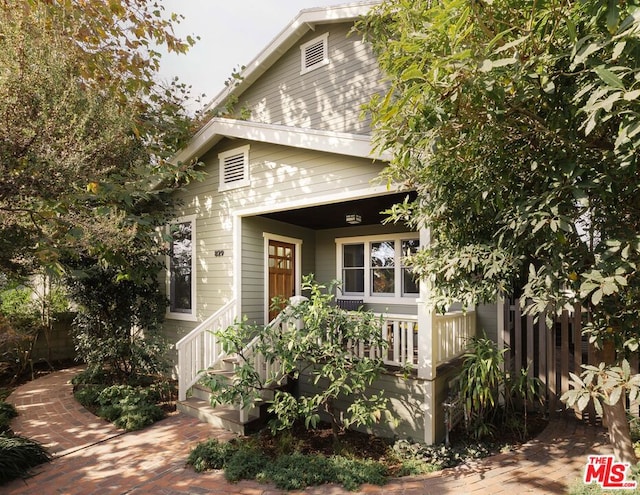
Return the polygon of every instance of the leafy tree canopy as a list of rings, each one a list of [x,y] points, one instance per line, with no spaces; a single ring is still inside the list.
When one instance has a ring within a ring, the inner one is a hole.
[[[156,81],[160,56],[155,47],[165,45],[169,51],[185,52],[194,41],[191,37],[184,41],[173,35],[172,25],[180,19],[174,14],[165,19],[162,6],[144,0],[30,1],[6,0],[0,3],[0,138],[0,169],[3,179],[0,188],[0,270],[7,272],[27,271],[39,266],[59,271],[92,263],[121,266],[126,277],[136,271],[136,254],[157,251],[158,247],[150,234],[168,212],[166,193],[175,185],[194,176],[186,164],[171,164],[168,160],[193,132],[194,120],[183,108],[189,89],[177,81],[162,85]]]
[[[638,349],[640,236],[640,206],[638,156],[640,141],[640,11],[635,2],[541,0],[536,2],[516,0],[388,0],[375,9],[359,26],[371,41],[390,82],[390,91],[371,102],[378,147],[394,151],[394,158],[385,175],[388,180],[418,190],[417,201],[395,206],[390,219],[431,228],[432,245],[414,259],[416,269],[433,283],[433,301],[440,309],[457,299],[469,304],[494,300],[499,291],[518,294],[531,315],[553,307],[557,312],[578,302],[589,310],[591,341],[613,343],[619,352]],[[605,404],[622,405],[617,417],[624,424],[623,402],[606,394]]]
[[[434,300],[441,307],[459,298],[470,304],[494,300],[498,291],[522,291],[532,312],[552,306],[559,310],[579,300],[603,317],[596,325],[599,332],[612,326],[634,328],[629,345],[637,346],[634,322],[637,318],[640,203],[637,148],[640,143],[640,62],[640,12],[631,3],[496,0],[492,2],[456,0],[438,2],[397,0],[383,2],[360,26],[372,42],[391,83],[389,92],[371,102],[379,147],[394,150],[395,157],[385,173],[387,179],[418,190],[418,200],[394,207],[391,219],[431,227],[432,246],[414,260],[416,268],[433,280]]]

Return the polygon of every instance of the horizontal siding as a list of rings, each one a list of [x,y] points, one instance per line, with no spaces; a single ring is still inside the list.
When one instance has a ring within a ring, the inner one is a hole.
[[[379,394],[382,390],[390,402],[389,409],[397,421],[397,425],[390,422],[382,421],[372,426],[369,431],[379,436],[391,438],[396,437],[420,440],[424,439],[424,404],[429,382],[388,373],[384,373],[367,390],[367,394]],[[299,382],[299,389],[302,394],[313,394],[318,387],[326,387],[327,379],[321,379],[316,387],[313,383],[313,378],[308,375],[301,375]],[[351,403],[347,398],[342,398],[334,403],[337,411],[346,411]]]
[[[225,139],[202,157],[204,180],[190,183],[176,192],[175,198],[180,206],[176,209],[176,217],[196,215],[196,314],[199,321],[209,316],[233,297],[233,241],[232,222],[234,212],[250,208],[266,212],[276,210],[293,201],[308,205],[324,202],[328,194],[358,195],[358,191],[369,189],[371,180],[377,177],[383,166],[370,160],[262,143]],[[263,282],[262,233],[270,224],[263,223],[260,227],[256,226],[251,239],[244,237],[242,245],[248,250],[243,263],[243,297],[247,306],[242,308],[259,322],[262,317],[264,295],[261,288]],[[251,186],[218,193],[219,175],[218,154],[241,146],[249,144]],[[312,232],[298,235],[304,237],[303,273],[315,272],[318,261],[318,252],[315,248],[316,240],[336,234],[332,231],[322,235]],[[196,326],[195,322],[167,320],[165,327],[173,342]],[[335,243],[330,236],[328,256],[321,257],[326,272],[334,272],[328,280],[335,278]],[[293,237],[291,226],[281,225],[271,233]],[[214,256],[216,250],[225,252],[222,256]]]
[[[242,94],[234,108],[234,116],[250,114],[249,120],[260,122],[367,135],[370,131],[370,120],[361,118],[361,106],[368,102],[373,94],[382,93],[386,88],[382,73],[370,48],[360,37],[348,34],[352,24],[319,25],[317,30],[308,33]],[[328,32],[329,63],[328,65],[301,75],[300,45]]]

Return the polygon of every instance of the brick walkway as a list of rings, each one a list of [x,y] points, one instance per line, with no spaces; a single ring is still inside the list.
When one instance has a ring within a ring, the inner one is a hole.
[[[188,453],[198,442],[211,437],[229,439],[233,435],[178,413],[142,431],[126,433],[89,413],[74,401],[69,380],[78,370],[72,369],[53,373],[20,387],[7,400],[16,405],[20,415],[11,423],[14,432],[42,442],[55,457],[52,463],[36,468],[34,476],[25,481],[17,480],[0,488],[2,494],[60,494],[97,495],[126,494],[181,495],[212,494],[273,495],[282,493],[271,486],[254,482],[227,483],[221,472],[196,473],[184,464]],[[569,486],[581,478],[587,455],[611,453],[602,429],[584,425],[572,419],[555,419],[538,438],[513,452],[491,457],[470,465],[465,465],[424,476],[393,480],[383,487],[364,485],[360,493],[383,495],[512,494],[564,494]],[[337,495],[347,493],[336,485],[323,485],[301,493]]]

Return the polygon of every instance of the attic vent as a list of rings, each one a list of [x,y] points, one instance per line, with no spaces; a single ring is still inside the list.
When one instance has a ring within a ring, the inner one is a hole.
[[[328,33],[327,33],[306,43],[301,46],[301,74],[305,73],[328,64],[329,63],[328,52]]]
[[[219,191],[227,190],[242,187],[250,184],[249,172],[249,145],[218,154],[220,165],[220,184]]]

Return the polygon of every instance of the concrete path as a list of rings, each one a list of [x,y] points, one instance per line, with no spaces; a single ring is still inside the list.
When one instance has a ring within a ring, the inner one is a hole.
[[[235,484],[227,483],[221,471],[197,474],[185,464],[188,453],[197,443],[211,437],[227,440],[234,435],[181,414],[176,414],[141,431],[126,433],[89,413],[74,400],[70,380],[79,370],[71,369],[53,373],[19,387],[6,399],[17,407],[20,415],[11,422],[14,432],[42,442],[55,457],[53,461],[36,469],[33,476],[25,481],[17,480],[0,487],[1,494],[59,494],[98,495],[124,494],[183,495],[212,494],[273,495],[283,493],[272,486],[246,481]],[[511,494],[565,494],[569,486],[581,479],[588,455],[612,453],[602,428],[590,427],[570,418],[554,419],[541,435],[515,452],[501,454],[475,463],[422,476],[392,480],[383,487],[362,485],[360,493],[384,495]],[[349,493],[335,485],[323,485],[298,493],[335,495]]]

